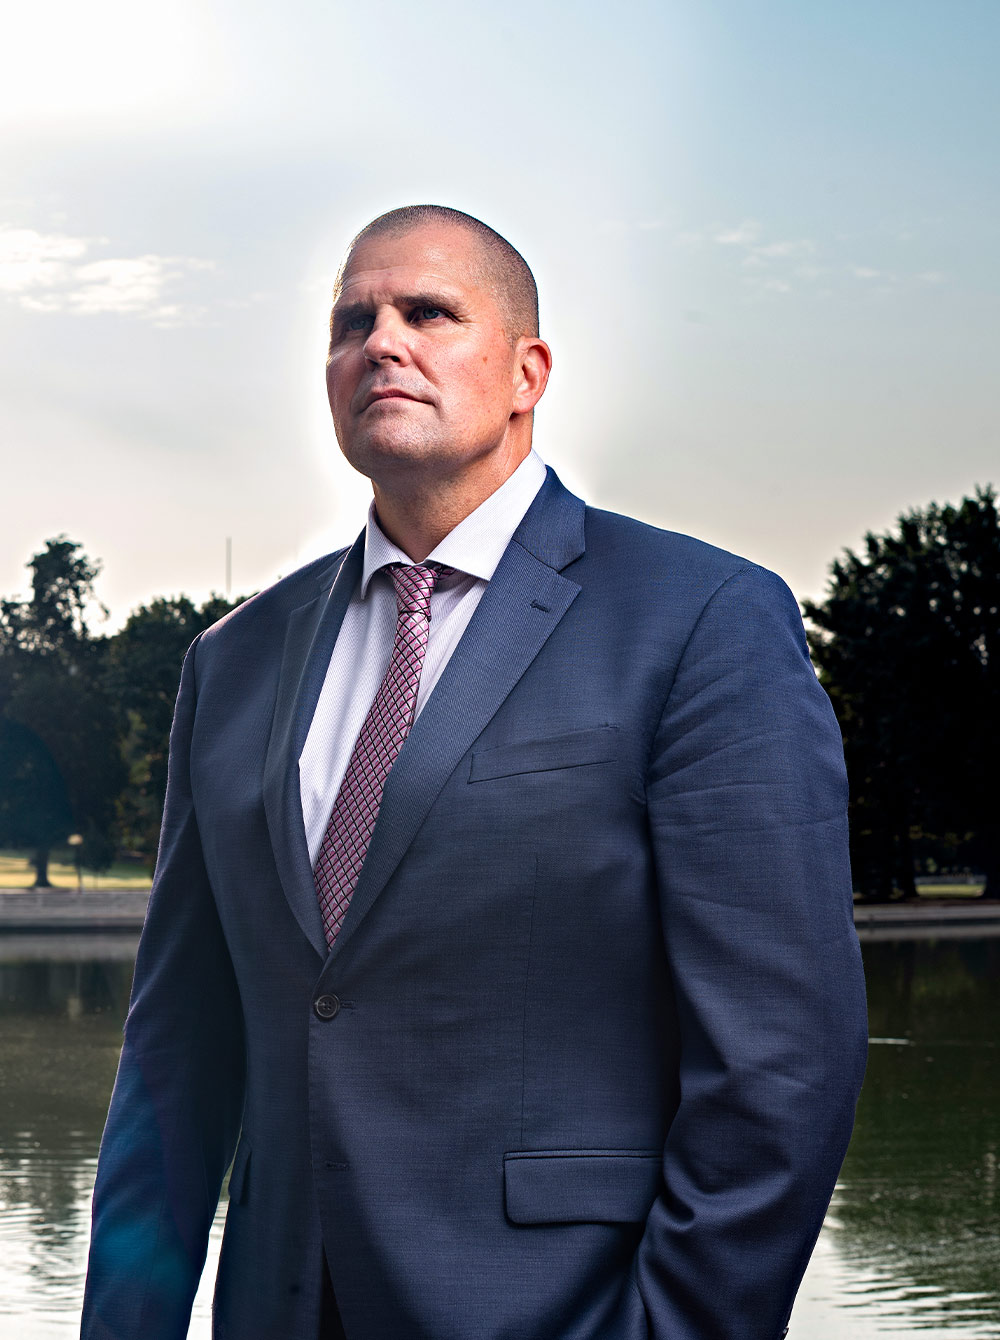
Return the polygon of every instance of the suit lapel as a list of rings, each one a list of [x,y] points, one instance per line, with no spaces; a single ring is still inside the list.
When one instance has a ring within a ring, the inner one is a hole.
[[[322,958],[328,955],[304,829],[298,763],[348,603],[361,577],[364,547],[364,531],[355,544],[320,580],[321,590],[315,599],[293,610],[288,619],[274,713],[264,769],[263,792],[265,813],[278,868],[287,900],[304,934]],[[330,574],[336,573],[331,589]]]
[[[388,777],[368,853],[332,953],[335,957],[347,943],[393,874],[449,776],[522,677],[578,594],[580,587],[557,571],[583,553],[583,503],[565,490],[552,471],[507,548],[465,632],[403,746]]]

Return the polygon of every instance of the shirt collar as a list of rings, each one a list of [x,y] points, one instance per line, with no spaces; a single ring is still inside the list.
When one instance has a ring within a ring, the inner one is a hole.
[[[436,561],[469,575],[489,581],[520,522],[544,481],[547,468],[533,449],[505,482],[445,536],[423,562]],[[380,569],[391,563],[414,564],[413,560],[389,540],[378,524],[374,502],[370,505],[366,529],[361,595],[365,597],[371,577]]]

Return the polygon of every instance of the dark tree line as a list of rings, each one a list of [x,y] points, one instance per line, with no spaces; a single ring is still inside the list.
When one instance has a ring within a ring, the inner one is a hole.
[[[969,867],[986,874],[986,897],[1000,897],[1000,528],[995,491],[986,486],[956,505],[933,504],[901,515],[892,531],[867,535],[861,553],[847,551],[833,563],[825,599],[805,604],[812,655],[841,722],[851,785],[852,862],[856,887],[873,900],[913,894],[917,871]]]
[[[916,874],[968,867],[987,874],[986,896],[1000,897],[1000,523],[995,492],[987,486],[954,506],[934,504],[902,515],[890,532],[867,535],[860,553],[847,550],[832,564],[826,596],[804,605],[813,659],[841,722],[851,784],[851,841],[855,886],[869,899],[914,895]],[[82,864],[104,869],[123,848],[151,859],[155,851],[165,789],[167,743],[181,660],[192,639],[232,607],[217,595],[198,608],[186,596],[156,599],[134,611],[119,633],[99,637],[86,624],[100,567],[63,535],[30,560],[31,594],[26,600],[0,600],[0,846],[28,847],[34,852],[38,884],[46,883],[49,852],[72,832],[83,836]]]
[[[71,833],[81,835],[80,863],[90,870],[106,869],[120,849],[150,858],[155,851],[166,781],[166,748],[181,659],[193,638],[233,606],[218,596],[198,608],[186,597],[157,599],[133,612],[122,630],[111,636],[96,635],[87,624],[87,609],[103,610],[95,599],[94,584],[101,567],[82,552],[80,545],[60,535],[30,559],[31,593],[25,600],[0,599],[0,845],[31,849],[38,887],[47,886],[51,849],[63,846]]]

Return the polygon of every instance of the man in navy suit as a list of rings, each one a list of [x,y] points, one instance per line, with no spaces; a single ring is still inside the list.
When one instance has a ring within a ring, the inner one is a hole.
[[[358,542],[265,590],[202,635],[187,654],[176,711],[160,852],[98,1174],[83,1335],[88,1340],[181,1340],[229,1162],[229,1210],[214,1299],[217,1340],[770,1340],[783,1333],[848,1141],[866,1052],[863,983],[851,909],[842,750],[835,718],[810,666],[796,602],[774,574],[706,544],[584,506],[531,451],[532,410],[545,389],[551,354],[538,334],[534,281],[519,254],[476,219],[436,207],[410,207],[375,220],[353,241],[335,289],[327,378],[334,423],[346,459],[373,480],[374,504]]]

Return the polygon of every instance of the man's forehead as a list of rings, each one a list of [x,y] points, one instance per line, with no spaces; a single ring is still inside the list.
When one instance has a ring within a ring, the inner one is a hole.
[[[402,289],[419,290],[432,285],[458,291],[482,287],[482,268],[478,250],[465,231],[455,228],[416,229],[400,235],[378,235],[362,240],[349,255],[338,286],[337,297],[368,288],[383,290]]]
[[[470,287],[454,269],[399,265],[350,269],[344,275],[336,296],[336,303],[354,300],[363,296],[391,297],[433,292],[458,296]]]

